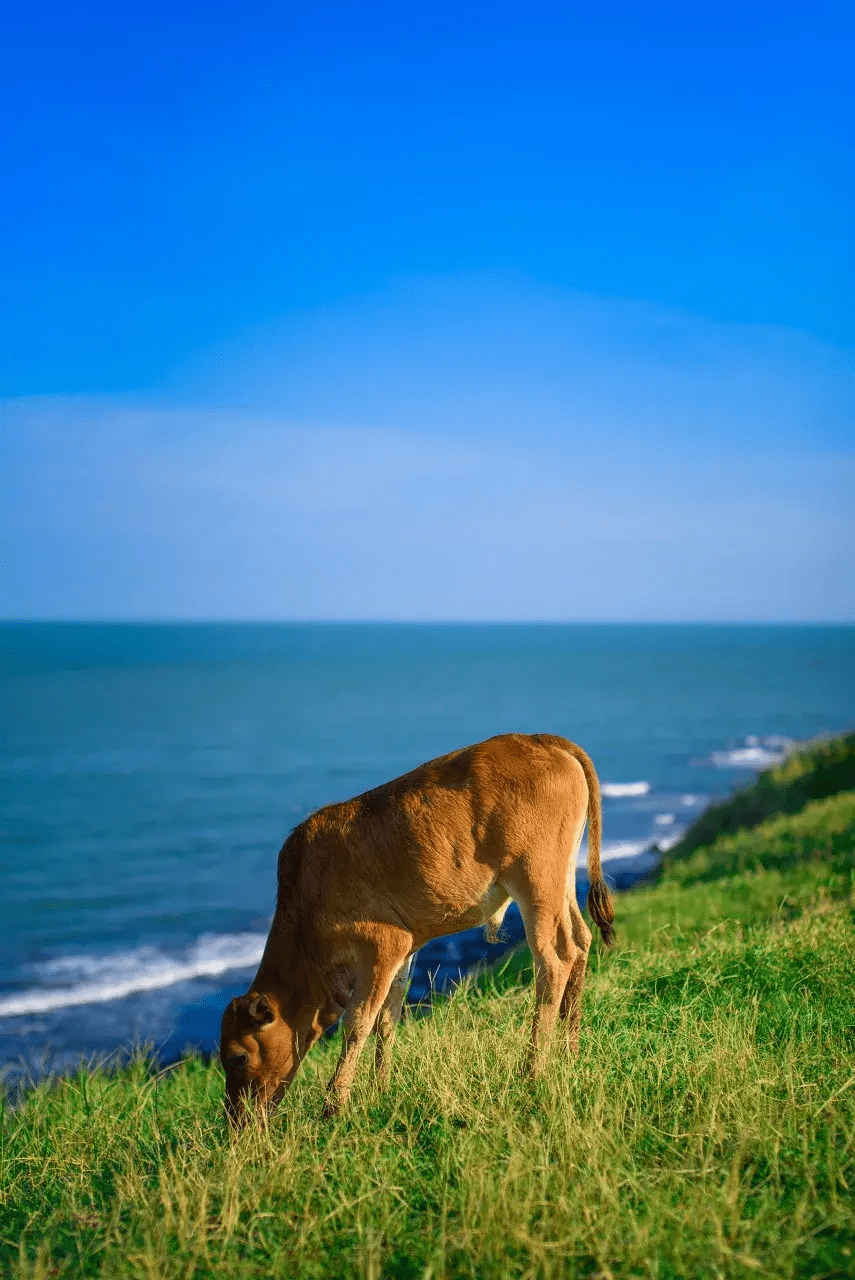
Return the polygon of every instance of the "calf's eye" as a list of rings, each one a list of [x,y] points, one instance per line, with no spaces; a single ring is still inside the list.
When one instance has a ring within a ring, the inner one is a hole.
[[[230,1056],[227,1061],[228,1068],[239,1068],[244,1066],[248,1060],[248,1055],[244,1052],[240,1052]]]

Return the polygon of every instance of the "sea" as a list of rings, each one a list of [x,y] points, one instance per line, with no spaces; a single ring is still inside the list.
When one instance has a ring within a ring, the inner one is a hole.
[[[261,954],[275,899],[276,854],[289,830],[317,807],[357,794],[449,750],[504,732],[548,732],[568,736],[589,751],[603,783],[605,871],[618,891],[646,872],[710,802],[727,795],[802,741],[855,728],[855,627],[800,625],[318,624],[46,624],[0,623],[0,1071],[9,1083],[147,1046],[165,1062],[216,1046],[221,1011],[230,998],[248,988]],[[500,950],[472,931],[429,944],[418,957],[410,998],[421,1002]],[[509,943],[523,936],[513,908],[505,925]]]

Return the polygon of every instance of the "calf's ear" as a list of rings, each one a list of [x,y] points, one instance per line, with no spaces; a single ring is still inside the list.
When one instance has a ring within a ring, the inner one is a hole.
[[[270,1024],[275,1020],[275,1012],[268,998],[262,994],[253,994],[248,1005],[248,1013],[255,1026],[260,1028]]]

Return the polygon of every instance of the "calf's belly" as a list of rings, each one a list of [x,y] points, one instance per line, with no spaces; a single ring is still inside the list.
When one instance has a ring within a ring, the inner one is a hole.
[[[449,894],[444,900],[425,902],[422,911],[413,914],[412,932],[420,945],[433,938],[484,925],[508,900],[508,893],[497,884],[492,884],[481,890],[478,896],[453,897]]]

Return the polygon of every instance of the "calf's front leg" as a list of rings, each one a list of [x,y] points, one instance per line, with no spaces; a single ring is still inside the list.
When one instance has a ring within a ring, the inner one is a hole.
[[[370,937],[360,949],[363,953],[357,968],[353,993],[343,1016],[343,1039],[341,1055],[328,1087],[324,1116],[335,1116],[347,1100],[351,1090],[359,1055],[390,993],[390,989],[412,947],[412,937],[404,931],[390,928],[379,930]]]
[[[384,1087],[388,1084],[390,1076],[391,1051],[410,979],[414,956],[410,955],[396,974],[392,982],[387,996],[374,1025],[375,1040],[375,1069],[380,1084]]]

